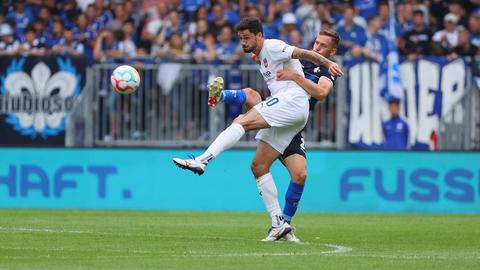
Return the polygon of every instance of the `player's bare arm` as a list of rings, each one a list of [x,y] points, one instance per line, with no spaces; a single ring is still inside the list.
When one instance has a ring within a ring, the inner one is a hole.
[[[318,53],[312,51],[299,48],[296,47],[293,51],[292,56],[293,59],[301,59],[310,61],[318,65],[322,65],[327,67],[330,73],[335,76],[343,76],[343,73],[341,69],[338,64],[332,61]]]
[[[296,82],[300,86],[309,94],[316,99],[320,101],[323,101],[333,88],[333,83],[328,79],[322,76],[318,81],[318,83],[314,83],[314,82],[305,78],[299,74],[292,70],[288,69],[284,69],[277,72],[277,80],[292,80]]]

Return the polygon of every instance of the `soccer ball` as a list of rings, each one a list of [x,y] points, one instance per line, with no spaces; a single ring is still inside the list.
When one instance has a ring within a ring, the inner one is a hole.
[[[116,68],[113,72],[111,76],[111,84],[113,89],[118,92],[122,94],[128,94],[134,92],[139,87],[140,83],[140,75],[136,69],[128,65],[123,65]]]

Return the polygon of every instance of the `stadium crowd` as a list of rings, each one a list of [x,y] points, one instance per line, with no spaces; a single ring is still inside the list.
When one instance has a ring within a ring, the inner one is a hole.
[[[245,58],[237,42],[233,27],[243,16],[256,16],[262,18],[266,37],[281,39],[295,46],[309,48],[317,33],[323,28],[335,28],[342,38],[339,53],[348,57],[363,56],[378,60],[386,46],[386,31],[388,31],[390,10],[387,1],[375,0],[330,0],[240,0],[236,1],[224,0],[211,1],[201,0],[146,0],[142,1],[126,0],[11,0],[2,2],[0,12],[0,55],[28,54],[33,55],[62,54],[85,55],[93,62],[100,62],[115,58],[140,59],[144,61],[164,60],[199,63],[234,63]],[[442,55],[452,57],[459,55],[478,55],[480,51],[480,0],[449,1],[429,0],[406,0],[396,1],[396,16],[395,29],[399,51],[410,59],[425,55]]]

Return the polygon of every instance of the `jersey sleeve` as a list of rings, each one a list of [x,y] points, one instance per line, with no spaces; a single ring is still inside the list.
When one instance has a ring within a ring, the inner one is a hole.
[[[286,61],[291,59],[292,54],[295,47],[287,44],[280,40],[272,39],[267,41],[269,42],[267,43],[266,44],[266,48],[269,53],[272,60],[273,61]]]
[[[327,75],[322,75],[321,78],[323,77],[324,78],[331,82],[334,87],[335,85],[336,80],[335,76],[334,76],[330,74],[325,74]]]

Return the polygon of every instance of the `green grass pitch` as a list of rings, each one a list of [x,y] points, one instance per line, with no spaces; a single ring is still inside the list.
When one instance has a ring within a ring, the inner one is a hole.
[[[302,245],[284,242],[264,243],[259,241],[266,233],[270,221],[266,213],[219,213],[134,211],[130,212],[118,211],[0,210],[0,269],[243,269],[436,269],[480,269],[480,215],[397,215],[349,214],[323,214],[299,213],[294,221]]]

